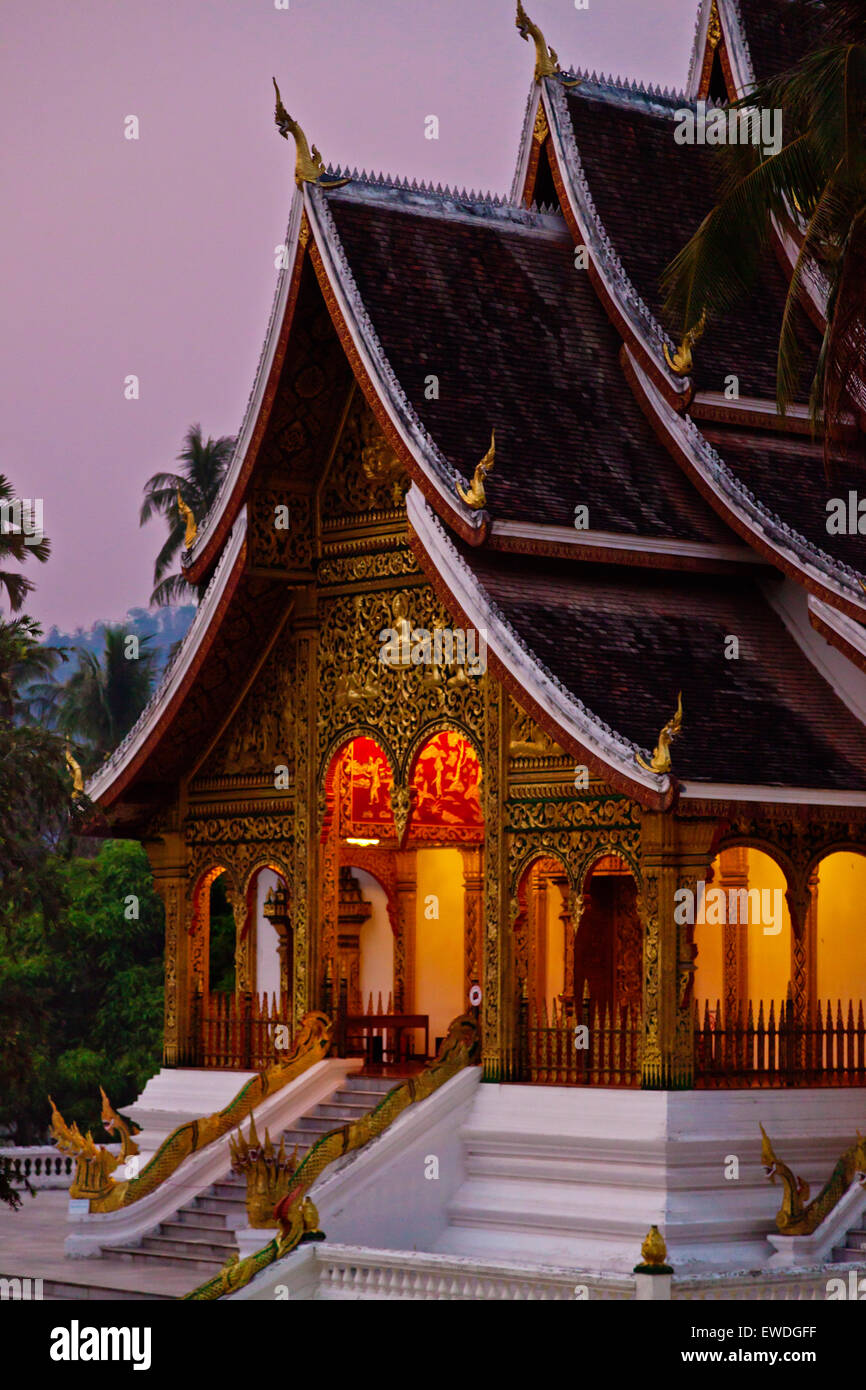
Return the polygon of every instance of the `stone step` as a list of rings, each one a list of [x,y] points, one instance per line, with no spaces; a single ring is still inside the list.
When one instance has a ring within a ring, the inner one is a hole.
[[[243,1194],[238,1197],[227,1197],[204,1194],[193,1199],[192,1210],[213,1215],[229,1216],[243,1211],[245,1203]]]
[[[170,1223],[163,1224],[177,1224],[189,1230],[195,1230],[201,1228],[217,1231],[228,1231],[224,1214],[198,1210],[191,1203],[175,1212]]]
[[[164,1255],[183,1254],[210,1261],[215,1260],[222,1265],[239,1251],[236,1242],[225,1240],[220,1241],[202,1240],[194,1238],[177,1238],[161,1234],[143,1237],[137,1249],[159,1256]]]
[[[834,1247],[831,1258],[832,1263],[847,1263],[862,1264],[866,1263],[866,1250],[862,1247],[853,1247],[849,1245],[841,1247]],[[845,1239],[850,1239],[850,1236]]]
[[[172,1220],[162,1223],[153,1234],[145,1239],[165,1237],[169,1239],[190,1242],[204,1241],[211,1244],[236,1246],[235,1232],[220,1224],[213,1224],[197,1226],[190,1226],[178,1220],[179,1212]]]
[[[133,1263],[151,1263],[157,1261],[166,1262],[175,1268],[188,1267],[192,1270],[213,1274],[218,1272],[226,1262],[219,1258],[198,1257],[193,1254],[187,1254],[179,1252],[154,1252],[138,1246],[107,1246],[102,1248],[104,1254],[111,1258]]]
[[[175,1301],[179,1295],[125,1289],[95,1284],[84,1285],[57,1280],[45,1280],[43,1286],[43,1301],[60,1301],[69,1300],[78,1302],[84,1300],[99,1301]]]
[[[866,1231],[854,1228],[848,1232],[846,1238],[846,1243],[848,1247],[858,1249],[861,1251],[866,1250]]]

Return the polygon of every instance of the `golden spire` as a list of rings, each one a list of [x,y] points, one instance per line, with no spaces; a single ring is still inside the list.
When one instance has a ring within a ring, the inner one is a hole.
[[[79,764],[72,754],[69,746],[67,742],[65,753],[65,758],[67,767],[71,774],[73,779],[73,788],[72,795],[74,799],[80,797],[84,792],[84,780],[82,770]]]
[[[458,493],[466,505],[474,510],[481,510],[486,504],[484,484],[485,477],[493,469],[495,458],[495,431],[492,429],[490,447],[476,467],[469,489],[465,490],[458,481],[456,485]]]
[[[177,499],[178,511],[186,526],[184,540],[184,549],[189,550],[194,543],[197,535],[197,525],[191,508],[184,502],[179,487],[177,493]]]
[[[290,133],[294,138],[296,149],[295,183],[300,187],[304,183],[316,184],[324,188],[337,188],[345,185],[350,180],[324,181],[325,165],[320,153],[314,144],[310,150],[307,138],[301,127],[289,114],[284,107],[276,80],[272,78],[276,95],[275,122],[280,134],[287,139]]]
[[[706,310],[704,309],[698,321],[685,335],[677,351],[672,356],[666,343],[663,348],[665,359],[670,369],[677,375],[684,376],[691,371],[693,363],[692,348],[704,333],[706,325]]]
[[[515,24],[524,40],[532,39],[535,45],[536,55],[534,78],[538,81],[545,77],[553,76],[560,73],[557,52],[548,45],[540,29],[527,15],[521,1],[517,0],[517,11]]]
[[[722,28],[717,6],[716,0],[712,0],[712,4],[708,23],[707,38],[709,45],[712,49],[716,49],[721,41],[723,36]]]
[[[682,695],[679,691],[677,708],[673,717],[665,724],[660,733],[658,741],[649,764],[642,757],[639,752],[635,754],[636,760],[645,770],[661,774],[670,772],[671,768],[670,743],[681,731],[683,717],[682,702]]]

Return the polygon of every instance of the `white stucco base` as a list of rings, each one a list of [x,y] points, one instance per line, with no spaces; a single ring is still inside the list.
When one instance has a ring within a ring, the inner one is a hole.
[[[764,1124],[779,1156],[818,1191],[866,1118],[866,1089],[834,1089],[653,1092],[604,1089],[481,1085],[461,1135],[466,1178],[448,1206],[448,1224],[432,1248],[437,1252],[526,1260],[612,1272],[627,1272],[639,1261],[640,1244],[653,1222],[665,1233],[671,1263],[679,1274],[705,1269],[765,1269],[776,1252],[769,1241],[783,1190],[763,1176],[759,1122]]]

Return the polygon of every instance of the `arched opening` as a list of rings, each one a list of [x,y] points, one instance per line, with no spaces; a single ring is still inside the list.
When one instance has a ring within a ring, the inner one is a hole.
[[[595,861],[585,876],[582,892],[583,908],[576,936],[574,974],[577,999],[588,997],[603,1016],[608,1009],[613,1016],[626,1008],[640,1013],[642,985],[642,932],[637,905],[637,890],[634,876],[627,862],[616,854],[608,854]]]
[[[838,851],[828,855],[819,862],[810,882],[811,902],[807,931],[811,937],[805,954],[814,958],[811,993],[825,1019],[828,1005],[833,1015],[847,1021],[850,1012],[856,1023],[866,995],[866,953],[863,948],[863,904],[866,900],[866,855],[851,851]]]
[[[395,771],[382,745],[365,733],[350,739],[333,755],[325,777],[326,808],[320,855],[321,931],[319,952],[321,995],[325,1009],[341,1009],[359,1032],[370,1063],[398,1064],[422,1057],[426,1040],[432,1050],[455,1017],[467,1008],[470,985],[481,982],[482,824],[480,804],[480,766],[473,745],[458,731],[441,727],[419,746],[410,762],[406,784],[395,784]],[[382,1025],[370,1025],[370,1016],[383,1017]],[[384,1042],[381,1055],[373,1033]]]
[[[694,993],[699,1021],[733,1020],[740,1011],[747,1019],[750,1006],[756,1019],[762,1006],[767,1017],[772,1002],[775,1018],[786,1000],[793,979],[791,917],[786,899],[787,883],[782,867],[764,851],[743,845],[724,849],[713,862],[703,888],[699,885],[695,901],[694,943],[696,948]]]

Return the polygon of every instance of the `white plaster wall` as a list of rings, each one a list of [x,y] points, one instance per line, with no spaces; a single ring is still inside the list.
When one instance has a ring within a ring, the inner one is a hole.
[[[362,897],[372,905],[371,917],[362,926],[360,936],[360,990],[362,1001],[362,1011],[366,1011],[371,993],[374,1011],[378,1006],[378,997],[381,992],[383,1010],[387,1008],[389,994],[393,992],[393,968],[394,938],[387,911],[387,900],[385,891],[376,879],[366,871],[353,867],[352,871],[360,885]]]

